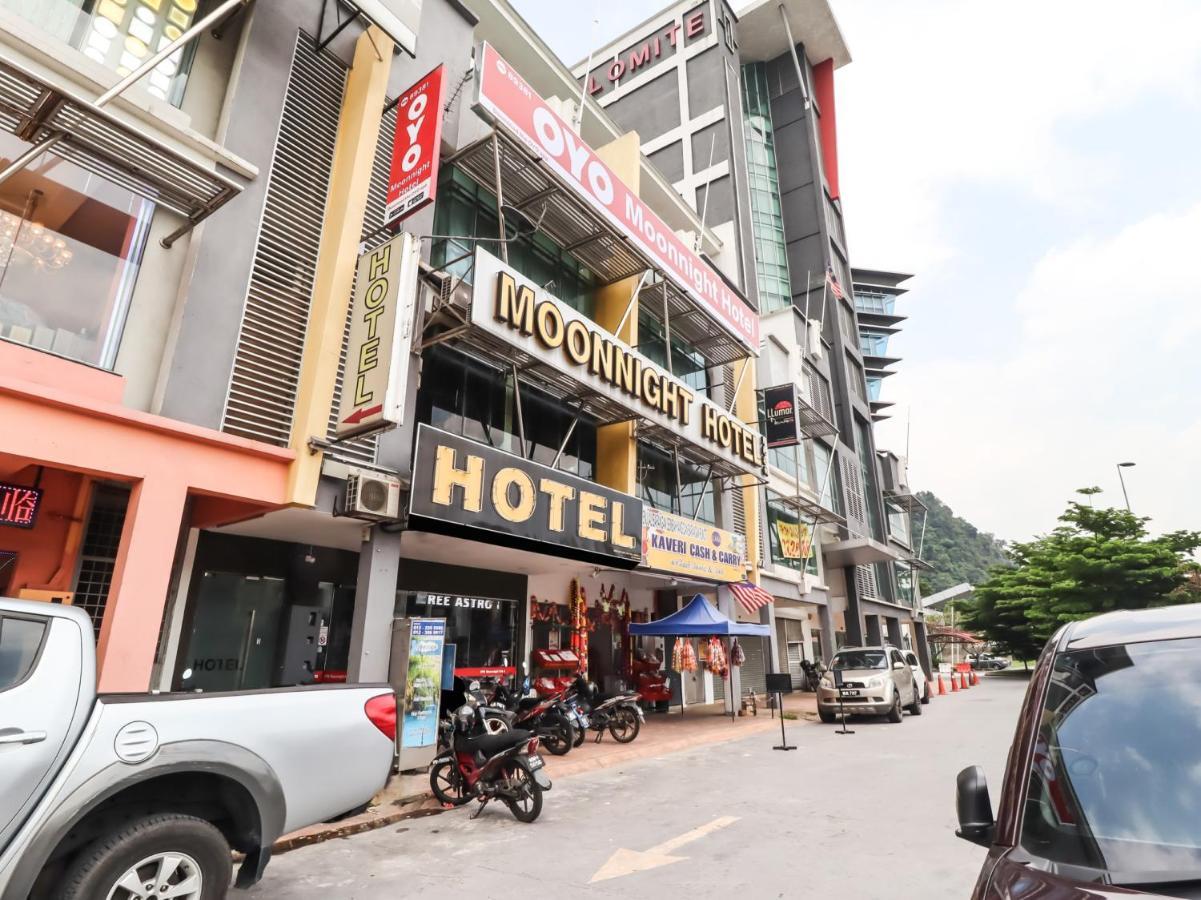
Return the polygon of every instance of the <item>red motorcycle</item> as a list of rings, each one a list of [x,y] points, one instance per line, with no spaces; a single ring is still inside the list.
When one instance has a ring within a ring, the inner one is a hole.
[[[501,684],[497,684],[490,702],[491,706],[507,710],[515,714],[515,726],[535,731],[548,751],[554,755],[566,755],[577,742],[577,733],[570,714],[563,702],[567,689],[547,697],[519,697]]]
[[[475,798],[481,804],[471,817],[476,818],[492,799],[499,799],[507,805],[515,818],[524,823],[531,823],[539,817],[543,803],[542,793],[552,787],[544,768],[544,761],[538,753],[539,738],[530,731],[514,730],[493,734],[487,733],[480,707],[469,703],[457,709],[450,721],[443,724],[447,748],[434,759],[430,768],[431,789],[439,801],[447,806],[461,806]]]

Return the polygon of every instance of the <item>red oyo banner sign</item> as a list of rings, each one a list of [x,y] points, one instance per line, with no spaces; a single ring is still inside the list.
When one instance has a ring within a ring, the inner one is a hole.
[[[759,317],[725,281],[604,164],[598,156],[486,41],[477,50],[476,109],[494,124],[504,129],[547,163],[585,201],[637,245],[679,287],[718,323],[756,356],[759,348]]]
[[[440,65],[401,94],[397,101],[393,152],[384,218],[385,226],[396,223],[432,202],[436,193],[440,154],[440,141],[443,118],[444,66]]]

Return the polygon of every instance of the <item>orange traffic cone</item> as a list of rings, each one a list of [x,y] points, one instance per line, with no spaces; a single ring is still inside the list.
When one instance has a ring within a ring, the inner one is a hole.
[[[979,684],[978,674],[973,670],[970,675],[971,679],[971,683],[974,687]]]
[[[943,681],[941,673],[937,674],[937,685],[938,689],[937,693],[941,696],[945,695],[947,692],[945,685]]]
[[[960,689],[956,677],[956,673],[952,672],[950,678],[951,688],[952,692],[958,692]]]
[[[964,674],[961,671],[959,674],[960,690],[967,690],[968,686],[966,678]]]
[[[971,684],[970,678],[968,673],[962,673],[961,677],[963,682],[962,687],[966,689],[970,688]]]

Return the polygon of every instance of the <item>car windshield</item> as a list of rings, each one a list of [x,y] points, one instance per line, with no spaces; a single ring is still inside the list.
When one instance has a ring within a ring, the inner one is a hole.
[[[1201,639],[1180,639],[1066,652],[1056,658],[1038,730],[1023,818],[1022,846],[1049,861],[1090,869],[1114,884],[1145,884],[1201,878],[1201,688]]]
[[[854,650],[852,651],[841,651],[834,657],[832,668],[838,670],[882,669],[886,668],[886,656],[884,650]]]

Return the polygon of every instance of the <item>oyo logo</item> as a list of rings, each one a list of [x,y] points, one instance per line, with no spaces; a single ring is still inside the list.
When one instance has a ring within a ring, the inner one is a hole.
[[[535,135],[545,151],[554,158],[566,162],[566,166],[574,178],[589,189],[594,196],[606,206],[611,205],[614,199],[614,184],[607,169],[578,138],[574,133],[563,128],[556,116],[543,106],[539,106],[533,110],[533,122]]]
[[[418,141],[418,137],[426,119],[426,111],[428,104],[428,94],[424,91],[411,99],[405,111],[406,122],[403,126],[410,145],[405,152],[401,160],[401,168],[403,172],[409,172],[417,166],[421,159],[423,148]]]

